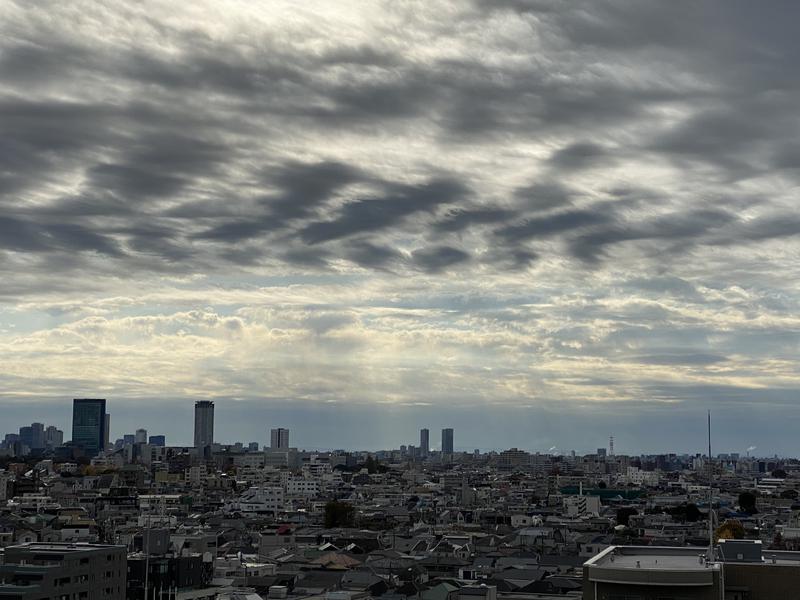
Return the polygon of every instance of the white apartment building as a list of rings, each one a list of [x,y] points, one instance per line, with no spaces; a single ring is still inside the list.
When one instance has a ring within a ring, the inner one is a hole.
[[[233,457],[233,463],[235,467],[256,468],[263,468],[265,465],[265,457],[264,453],[258,452],[253,453],[244,453]]]
[[[599,514],[600,508],[600,496],[565,496],[563,499],[563,506],[566,512],[566,516],[573,517],[589,514]]]
[[[274,486],[253,486],[244,492],[239,498],[228,503],[224,507],[224,511],[230,513],[238,512],[244,514],[256,515],[259,514],[275,514],[285,509],[285,497],[283,488]]]
[[[316,497],[320,491],[320,485],[319,481],[307,479],[291,478],[286,481],[286,495],[291,496]]]
[[[659,472],[655,471],[644,471],[637,467],[633,467],[629,466],[625,475],[624,478],[626,482],[641,486],[641,485],[654,486],[658,485],[660,478]]]

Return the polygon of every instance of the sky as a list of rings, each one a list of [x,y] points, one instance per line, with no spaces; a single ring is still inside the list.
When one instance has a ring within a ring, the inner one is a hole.
[[[617,452],[702,451],[707,409],[713,413],[715,444],[721,451],[795,454],[800,412],[800,212],[799,44],[796,34],[800,6],[793,2],[480,0],[335,2],[0,0],[0,433],[37,420],[69,429],[72,397],[106,397],[112,417],[112,439],[140,427],[190,445],[194,399],[215,399],[218,441],[267,441],[269,427],[289,427],[299,447],[382,448],[418,443],[418,429],[455,428],[455,448],[596,449],[615,436]]]

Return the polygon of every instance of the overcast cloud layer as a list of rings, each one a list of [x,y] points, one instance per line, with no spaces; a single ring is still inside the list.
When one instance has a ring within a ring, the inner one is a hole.
[[[800,176],[800,83],[797,3],[484,0],[449,2],[121,2],[0,0],[0,388],[9,431],[78,395],[106,396],[118,418],[113,437],[143,425],[189,443],[189,420],[168,427],[147,408],[158,397],[160,414],[183,415],[194,398],[217,398],[228,439],[265,439],[268,426],[292,424],[294,441],[310,446],[388,446],[414,442],[417,428],[457,425],[457,447],[591,448],[616,435],[620,450],[700,450],[705,409],[712,408],[725,425],[719,444],[735,452],[754,444],[768,451],[795,452],[791,435],[798,425],[800,322],[798,180]]]

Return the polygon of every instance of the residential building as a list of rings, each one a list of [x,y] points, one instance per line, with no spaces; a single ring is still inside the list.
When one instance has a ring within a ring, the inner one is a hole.
[[[48,426],[45,431],[45,445],[52,448],[62,446],[64,441],[63,431],[59,429],[54,426]]]
[[[712,600],[723,598],[730,600],[766,600],[797,597],[797,591],[800,587],[800,552],[764,551],[759,540],[719,540],[709,561],[705,547],[610,546],[585,563],[583,567],[583,600],[598,600],[618,598],[670,598]]]
[[[289,429],[281,428],[276,428],[271,430],[270,439],[270,448],[273,450],[287,450],[289,447]]]
[[[126,596],[126,580],[127,572],[125,547],[83,543],[43,543],[34,542],[6,547],[4,564],[0,565],[0,597],[4,600],[124,600]]]
[[[37,450],[45,448],[45,428],[43,423],[32,423],[31,428],[31,448]]]
[[[454,450],[454,430],[451,428],[446,428],[442,430],[441,452],[444,454],[452,454]]]
[[[204,448],[213,444],[214,430],[214,403],[211,401],[196,401],[195,406],[194,441],[194,447],[199,448]]]

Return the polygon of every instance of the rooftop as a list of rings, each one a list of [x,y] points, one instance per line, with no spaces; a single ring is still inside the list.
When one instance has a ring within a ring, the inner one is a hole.
[[[14,550],[26,550],[36,552],[55,552],[62,553],[89,552],[101,550],[119,549],[124,552],[125,547],[112,545],[87,543],[87,542],[68,543],[50,542],[27,542],[7,547],[5,551]]]
[[[704,559],[702,562],[699,557],[705,557],[706,547],[663,547],[641,546],[611,546],[585,563],[584,566],[603,567],[618,569],[631,568],[658,570],[683,570],[690,571],[705,570],[709,568]]]

